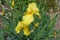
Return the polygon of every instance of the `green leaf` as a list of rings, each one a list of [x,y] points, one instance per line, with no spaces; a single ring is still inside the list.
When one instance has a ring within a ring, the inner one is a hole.
[[[3,30],[1,28],[0,31],[0,40],[4,40]]]

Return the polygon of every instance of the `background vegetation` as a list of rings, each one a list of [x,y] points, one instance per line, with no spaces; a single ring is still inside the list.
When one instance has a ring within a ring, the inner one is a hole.
[[[3,24],[5,27],[3,30],[1,27],[0,32],[0,39],[3,40],[51,40],[56,39],[56,36],[59,31],[54,30],[54,27],[58,14],[55,14],[57,7],[57,2],[56,4],[55,0],[0,0],[0,8],[2,12],[2,15],[0,15],[1,20],[2,18]],[[17,34],[16,35],[15,29],[16,25],[17,27],[18,21],[21,21],[25,11],[26,11],[27,7],[29,3],[33,3],[33,2],[37,3],[37,7],[39,8],[39,12],[41,15],[41,19],[38,18],[38,16],[34,15],[34,22],[32,22],[29,26],[29,27],[31,30],[34,25],[34,23],[39,22],[39,24],[38,28],[35,28],[33,32],[28,36],[25,36],[21,30],[21,33]],[[48,11],[51,7],[54,11],[53,11],[54,13],[53,18],[52,16],[52,20],[50,14],[49,15]],[[12,2],[14,1],[14,3],[12,6]]]

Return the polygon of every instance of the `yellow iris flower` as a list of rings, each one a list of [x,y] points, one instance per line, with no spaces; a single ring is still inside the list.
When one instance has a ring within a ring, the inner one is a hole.
[[[56,32],[54,32],[54,37],[56,37]]]
[[[35,25],[36,29],[39,25],[39,23],[36,23]]]
[[[12,0],[11,6],[13,7],[14,5],[14,0]]]
[[[34,14],[39,16],[40,19],[41,17],[40,13],[39,15],[39,10],[36,5],[36,3],[30,3],[28,6],[28,7],[25,13],[24,14],[26,15],[23,16],[23,20],[22,20],[24,24],[28,25],[32,22],[34,21],[34,17],[33,16]]]
[[[34,13],[39,11],[39,9],[37,7],[36,3],[30,3],[28,6],[27,10],[28,12],[31,11]]]
[[[40,13],[39,15],[39,10],[36,5],[36,3],[30,3],[28,6],[28,7],[25,13],[24,12],[24,16],[21,18],[23,18],[22,21],[19,21],[17,27],[16,26],[15,30],[18,34],[23,28],[24,35],[28,36],[30,33],[30,31],[28,25],[30,25],[34,20],[34,15],[33,17],[34,14],[39,16],[41,19]]]
[[[39,13],[39,9],[36,4],[37,3],[30,3],[28,6],[27,11],[28,13],[38,15],[39,17],[40,19],[41,17],[41,15]],[[31,12],[33,13],[30,13]]]
[[[18,33],[22,30],[23,26],[23,23],[19,21],[15,29],[16,33]]]
[[[4,16],[5,12],[4,14],[4,10],[2,10],[2,16]]]
[[[15,29],[16,33],[19,33],[23,28],[24,35],[28,36],[30,33],[28,26],[23,24],[23,23],[19,21],[18,24]]]
[[[26,24],[23,28],[24,35],[28,36],[28,34],[29,36],[31,32],[30,31],[28,26]]]
[[[23,16],[23,18],[22,22],[27,25],[29,25],[32,21],[33,23],[34,18],[33,15],[26,14],[28,15]]]
[[[27,36],[30,35],[30,33],[29,29],[25,29],[22,31],[25,33],[23,34]]]

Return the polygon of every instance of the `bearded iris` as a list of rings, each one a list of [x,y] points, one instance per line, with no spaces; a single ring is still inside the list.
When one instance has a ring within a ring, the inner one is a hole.
[[[22,21],[19,21],[16,28],[15,29],[15,30],[18,34],[23,28],[24,35],[28,36],[31,32],[30,31],[28,26],[34,21],[34,15],[33,17],[34,14],[39,16],[40,19],[41,17],[40,13],[39,15],[39,10],[36,4],[37,3],[30,3],[29,2],[28,7],[26,10],[26,13],[25,11],[23,18],[22,16]]]

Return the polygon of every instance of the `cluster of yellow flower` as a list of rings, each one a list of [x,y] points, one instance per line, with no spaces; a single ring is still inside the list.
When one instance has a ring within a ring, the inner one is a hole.
[[[18,34],[22,29],[24,33],[24,35],[28,36],[30,33],[31,33],[29,29],[28,25],[32,24],[30,23],[34,21],[34,15],[33,17],[34,14],[39,16],[40,19],[41,17],[40,13],[39,15],[39,10],[36,5],[36,3],[30,3],[29,2],[28,7],[25,13],[23,14],[25,15],[21,18],[23,18],[22,21],[19,21],[15,29],[15,30]],[[37,27],[38,25],[38,23],[34,25]]]

